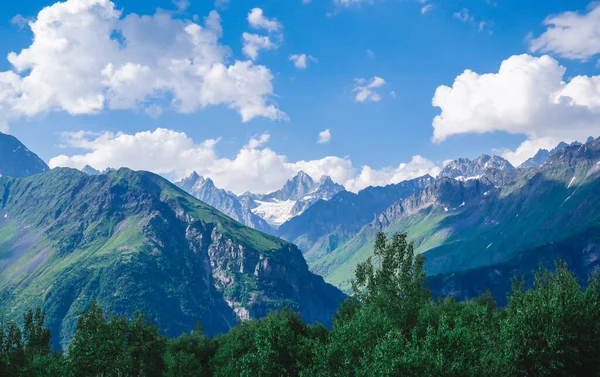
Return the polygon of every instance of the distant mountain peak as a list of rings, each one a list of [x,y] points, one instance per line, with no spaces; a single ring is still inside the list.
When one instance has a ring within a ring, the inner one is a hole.
[[[579,146],[583,145],[581,142],[575,141],[571,143],[567,143],[562,140],[556,147],[551,150],[544,149],[540,149],[534,156],[528,159],[519,166],[519,168],[535,168],[541,166],[553,156],[566,148],[575,146]],[[591,135],[586,141],[586,145],[594,141],[594,139]]]
[[[87,165],[82,169],[81,170],[82,172],[89,175],[100,175],[101,173],[100,171],[96,169],[89,165]]]
[[[456,179],[468,179],[480,177],[482,175],[487,171],[491,169],[506,170],[514,170],[514,167],[505,159],[495,155],[491,156],[486,154],[483,154],[473,160],[466,158],[460,158],[452,161],[445,165],[440,174],[439,177],[448,177]]]
[[[32,152],[15,137],[11,135],[5,134],[0,132],[0,175],[9,177],[22,178],[45,172],[50,169],[45,162],[39,158],[36,154]]]
[[[247,203],[252,200],[251,194],[239,197],[232,193],[220,188],[216,187],[212,179],[207,177],[200,176],[194,171],[190,176],[176,183],[177,186],[186,191],[198,199],[214,207],[227,215],[243,224],[263,232],[268,232],[270,228],[266,221],[252,213]]]
[[[302,170],[300,170],[296,175],[295,177],[302,178],[308,178],[312,180],[312,178],[307,173]]]

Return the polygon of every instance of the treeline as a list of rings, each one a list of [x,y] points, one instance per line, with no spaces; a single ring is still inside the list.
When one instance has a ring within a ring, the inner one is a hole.
[[[79,318],[76,333],[65,355],[50,352],[50,332],[43,326],[44,315],[40,310],[25,314],[22,329],[10,320],[2,324],[0,364],[0,376],[212,376],[219,377],[242,376],[252,377],[271,376],[436,376],[600,376],[600,281],[598,275],[592,276],[584,290],[564,263],[558,261],[553,272],[541,268],[536,274],[534,287],[526,289],[523,282],[515,281],[507,308],[499,308],[489,294],[470,301],[457,302],[453,299],[433,300],[425,285],[424,258],[416,256],[405,235],[397,234],[390,241],[381,233],[377,238],[373,258],[358,266],[353,287],[355,294],[340,307],[331,331],[322,326],[305,324],[297,314],[284,310],[263,319],[243,322],[225,334],[212,339],[203,334],[201,327],[174,339],[168,339],[141,314],[129,320],[122,316],[107,315],[95,304]]]

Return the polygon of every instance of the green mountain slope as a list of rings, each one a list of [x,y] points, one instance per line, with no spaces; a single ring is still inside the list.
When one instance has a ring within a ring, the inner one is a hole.
[[[344,295],[310,272],[300,252],[295,246],[244,226],[191,196],[157,175],[123,169],[100,176],[91,176],[72,169],[55,169],[42,174],[22,179],[0,178],[0,195],[2,206],[0,213],[0,310],[9,315],[40,305],[48,314],[48,322],[54,334],[59,334],[63,346],[73,334],[78,312],[95,300],[109,311],[130,314],[137,309],[144,311],[170,336],[192,328],[199,319],[210,335],[225,331],[241,319],[264,316],[273,309],[289,306],[300,311],[305,320],[328,322]]]
[[[321,274],[330,282],[346,290],[353,275],[356,264],[370,256],[376,232],[381,231],[390,234],[400,231],[408,233],[418,251],[426,254],[426,268],[429,275],[460,271],[507,261],[520,252],[565,239],[600,223],[600,139],[584,145],[567,148],[554,155],[545,165],[535,169],[521,169],[507,173],[493,172],[477,180],[462,182],[443,177],[422,191],[392,205],[374,221],[362,228],[357,235],[311,266],[314,271]]]

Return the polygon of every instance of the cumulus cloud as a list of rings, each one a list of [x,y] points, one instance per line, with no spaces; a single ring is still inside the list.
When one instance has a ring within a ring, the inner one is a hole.
[[[275,19],[270,19],[264,16],[264,11],[260,8],[253,8],[248,15],[247,18],[250,26],[256,29],[264,29],[270,32],[274,32],[282,30],[282,25]]]
[[[319,133],[317,143],[320,144],[326,144],[330,142],[332,137],[331,133],[329,129],[327,129]]]
[[[308,67],[308,63],[309,61],[313,62],[317,62],[317,59],[310,55],[302,54],[293,54],[289,56],[289,60],[293,62],[296,68],[301,69],[305,69]]]
[[[413,179],[428,174],[432,176],[437,176],[441,170],[438,166],[431,161],[419,155],[415,155],[409,163],[402,163],[396,167],[390,167],[377,170],[365,165],[356,177],[346,181],[345,186],[349,191],[357,191],[370,186],[384,186],[390,184],[395,184],[409,179]]]
[[[82,153],[69,156],[62,155],[51,158],[49,165],[54,168],[58,166],[80,168],[89,165],[101,170],[111,167],[116,168],[126,166],[136,170],[146,170],[180,179],[195,170],[202,175],[212,178],[218,186],[240,194],[246,191],[265,193],[279,189],[287,180],[301,170],[316,178],[326,175],[354,192],[372,185],[385,185],[427,174],[437,175],[439,168],[433,162],[416,155],[410,162],[401,164],[397,167],[376,169],[366,166],[359,169],[355,168],[349,158],[329,156],[316,160],[302,161],[290,161],[286,156],[278,154],[268,147],[269,134],[255,135],[245,144],[233,158],[220,157],[214,149],[221,139],[209,139],[199,143],[194,142],[187,134],[168,129],[159,129],[132,134],[103,132],[98,134],[82,131],[62,134],[64,146],[82,150]]]
[[[130,109],[154,109],[167,107],[179,112],[190,113],[207,106],[224,105],[238,112],[244,122],[259,117],[282,119],[286,117],[270,100],[273,94],[273,75],[268,68],[245,61],[228,62],[231,49],[219,43],[222,31],[219,13],[213,11],[204,20],[203,25],[188,20],[176,19],[168,12],[159,11],[153,15],[124,14],[110,0],[68,0],[45,7],[29,25],[33,33],[33,43],[19,53],[12,52],[7,56],[13,70],[0,72],[0,123],[5,124],[19,117],[29,117],[53,111],[65,111],[73,115],[98,113],[105,110]]]
[[[255,61],[258,57],[259,50],[269,50],[274,49],[278,47],[276,43],[272,42],[269,36],[263,36],[256,34],[244,32],[242,36],[243,42],[243,53]]]
[[[553,53],[565,58],[572,59],[586,60],[600,53],[600,3],[595,2],[590,5],[588,13],[584,14],[580,14],[576,12],[565,12],[558,15],[548,17],[543,23],[548,27],[544,33],[530,41],[530,48],[531,52]]]
[[[246,56],[250,57],[253,61],[257,59],[260,50],[268,50],[277,49],[280,43],[283,39],[283,35],[280,31],[284,28],[279,22],[273,19],[269,19],[264,16],[262,8],[254,8],[249,13],[247,17],[250,27],[256,29],[266,29],[270,35],[261,35],[254,33],[245,32],[242,34],[243,46],[242,50]]]
[[[363,78],[355,79],[355,85],[352,92],[356,92],[355,99],[358,102],[363,103],[371,101],[372,102],[377,102],[381,100],[382,96],[378,93],[376,89],[381,87],[386,84],[385,80],[380,77],[376,76],[369,80]]]
[[[437,88],[432,102],[433,106],[440,108],[441,112],[433,121],[434,132],[433,137],[434,142],[440,142],[455,134],[474,133],[486,133],[500,131],[527,136],[528,141],[516,150],[506,155],[513,164],[518,164],[536,152],[539,146],[548,147],[562,140],[571,141],[598,134],[600,129],[600,76],[578,76],[568,81],[565,77],[566,69],[550,56],[534,57],[526,54],[511,57],[502,63],[497,73],[479,74],[470,70],[465,71],[455,79],[452,87],[442,86]]]

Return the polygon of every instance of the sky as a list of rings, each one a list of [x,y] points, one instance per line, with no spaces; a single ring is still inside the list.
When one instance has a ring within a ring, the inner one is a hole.
[[[585,140],[589,136],[600,137],[600,3],[575,0],[300,0],[71,0],[31,0],[3,4],[0,14],[0,129],[17,137],[53,167],[122,167],[152,171],[174,180],[195,172],[212,178],[217,185],[237,193],[274,191],[301,169],[316,178],[327,174],[353,192],[371,185],[385,185],[427,174],[436,175],[446,161],[460,157],[474,158],[483,153],[500,155],[517,165],[543,148],[551,148],[561,141]]]

